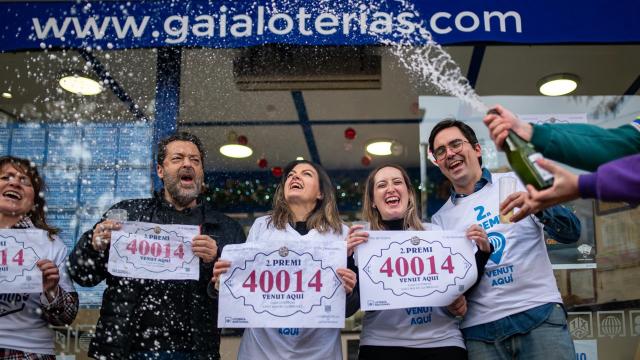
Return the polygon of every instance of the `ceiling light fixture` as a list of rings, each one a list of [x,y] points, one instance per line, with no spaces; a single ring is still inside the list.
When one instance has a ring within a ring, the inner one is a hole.
[[[59,83],[60,87],[69,92],[80,95],[87,96],[96,95],[102,92],[104,89],[99,82],[91,78],[84,75],[80,75],[76,73],[66,74],[60,78]]]
[[[11,99],[13,97],[11,93],[7,92],[4,92],[0,95],[4,98],[7,99]]]
[[[577,87],[579,81],[579,77],[572,74],[564,73],[562,74],[555,74],[547,76],[541,79],[538,83],[539,92],[544,95],[549,96],[559,96],[568,94],[574,91]]]
[[[221,146],[219,150],[222,155],[232,158],[245,158],[250,156],[253,154],[253,150],[249,146],[245,145],[237,144],[226,144]]]
[[[373,140],[366,144],[366,152],[372,155],[383,156],[387,156],[393,154],[391,149],[392,145],[392,140]]]

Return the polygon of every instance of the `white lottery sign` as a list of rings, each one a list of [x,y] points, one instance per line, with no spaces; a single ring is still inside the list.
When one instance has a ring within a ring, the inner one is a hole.
[[[344,327],[345,304],[345,292],[336,268],[346,268],[346,242],[342,241],[326,242],[318,240],[310,239],[306,241],[295,241],[289,240],[249,243],[225,246],[221,258],[232,262],[231,268],[220,279],[218,325],[222,328],[243,327],[261,327],[340,328]]]
[[[114,276],[146,279],[167,280],[197,280],[199,276],[199,258],[192,253],[192,238],[199,234],[199,227],[188,225],[173,225],[138,222],[123,222],[122,230],[112,231],[108,265],[108,272]]]
[[[356,248],[359,273],[361,309],[365,311],[394,309],[425,306],[447,306],[473,285],[477,277],[477,272],[472,244],[462,232],[436,231],[371,231],[367,242],[360,245]]]
[[[46,259],[50,254],[53,244],[45,231],[37,229],[4,229],[0,231],[0,293],[39,293],[43,291],[42,274],[36,263],[41,259]]]

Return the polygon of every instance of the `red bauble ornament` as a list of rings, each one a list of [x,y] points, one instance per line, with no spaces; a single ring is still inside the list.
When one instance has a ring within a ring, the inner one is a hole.
[[[361,164],[364,166],[369,166],[371,163],[371,157],[367,155],[366,155],[361,158]]]
[[[242,135],[241,135],[237,137],[237,143],[241,145],[246,145],[248,142],[248,138],[246,136]]]
[[[257,163],[260,168],[266,168],[268,166],[268,162],[267,159],[263,158],[260,158]]]
[[[355,130],[353,128],[349,127],[344,132],[344,137],[349,140],[351,140],[355,139],[356,135],[357,135]]]
[[[282,176],[283,172],[283,169],[280,167],[273,167],[271,170],[272,174],[274,177],[278,177]]]

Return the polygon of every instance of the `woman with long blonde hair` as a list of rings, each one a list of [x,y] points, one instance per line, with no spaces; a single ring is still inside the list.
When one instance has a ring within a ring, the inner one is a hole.
[[[467,359],[467,354],[462,335],[455,315],[463,315],[466,311],[466,299],[462,296],[447,308],[441,307],[425,307],[365,312],[360,339],[359,360],[399,358],[406,359],[419,359],[450,360]],[[399,165],[387,164],[374,169],[369,175],[366,181],[362,213],[363,219],[369,223],[370,230],[390,230],[394,231],[413,230],[440,230],[437,226],[421,222],[418,214],[416,193],[412,186],[407,172]],[[491,250],[486,233],[476,224],[467,230],[467,237],[475,242],[483,255],[480,261],[486,263]],[[348,240],[348,250],[351,254],[356,247],[368,240],[368,232],[363,229],[364,225],[354,225],[349,229]]]

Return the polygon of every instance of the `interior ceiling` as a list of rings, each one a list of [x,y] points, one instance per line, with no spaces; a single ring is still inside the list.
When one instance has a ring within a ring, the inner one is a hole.
[[[381,89],[367,90],[311,90],[299,92],[297,107],[292,91],[238,91],[233,79],[233,59],[239,51],[234,49],[183,49],[182,54],[180,84],[179,128],[196,133],[205,141],[208,157],[206,165],[208,171],[258,171],[257,160],[264,155],[270,166],[281,166],[298,156],[311,160],[315,154],[327,169],[362,169],[361,160],[367,140],[383,138],[393,139],[404,146],[398,155],[373,159],[371,167],[383,162],[396,162],[409,167],[419,167],[418,95],[444,95],[431,85],[410,76],[386,48],[371,48],[382,57]],[[543,77],[555,73],[571,73],[579,76],[580,84],[574,95],[631,95],[636,93],[640,76],[637,60],[640,56],[640,45],[504,46],[486,46],[483,56],[473,58],[474,46],[459,46],[446,48],[465,74],[469,74],[479,95],[538,95],[536,83]],[[90,74],[94,73],[78,50],[63,51],[6,53],[0,55],[0,92],[12,92],[13,99],[0,98],[0,111],[23,120],[52,121],[132,121],[136,119],[129,109],[129,104],[122,101],[123,95],[108,90],[94,97],[79,97],[58,89],[57,80],[63,71],[82,70]],[[157,54],[155,48],[92,53],[130,98],[151,119],[154,114]],[[255,154],[247,159],[228,159],[219,154],[218,149],[227,139],[230,131],[247,136]],[[357,131],[357,138],[351,142],[344,139],[344,131],[349,126]]]

